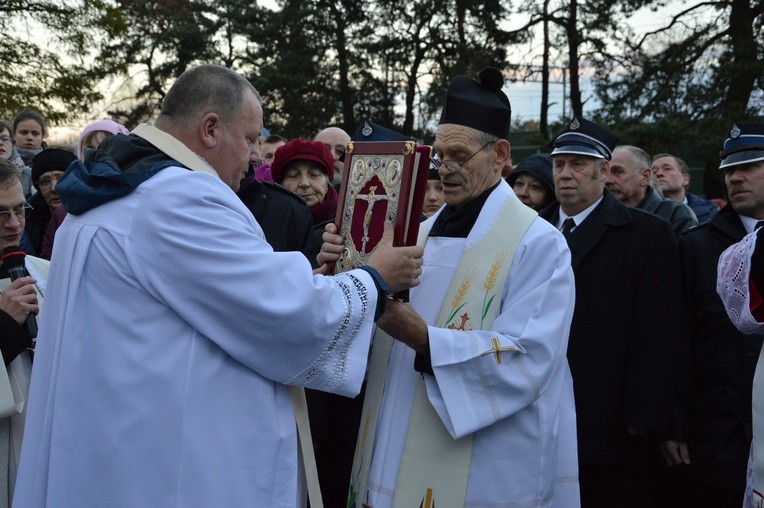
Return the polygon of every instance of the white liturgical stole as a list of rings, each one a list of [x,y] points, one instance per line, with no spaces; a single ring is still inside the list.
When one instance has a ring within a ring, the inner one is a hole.
[[[464,330],[489,329],[501,310],[501,297],[516,249],[537,214],[518,200],[511,199],[506,201],[487,234],[463,252],[436,321],[438,327]],[[430,507],[447,508],[464,506],[472,451],[472,435],[456,440],[452,438],[428,400],[424,379],[420,377],[418,381],[393,503],[394,508]],[[392,342],[391,338],[379,329],[375,335],[364,406],[352,473],[348,507],[360,507],[366,499],[367,484],[378,414]],[[420,225],[418,244],[423,247],[435,219],[432,217]],[[484,354],[495,354],[497,363],[501,361],[501,352],[511,350],[501,347],[497,337],[493,342],[493,348]]]

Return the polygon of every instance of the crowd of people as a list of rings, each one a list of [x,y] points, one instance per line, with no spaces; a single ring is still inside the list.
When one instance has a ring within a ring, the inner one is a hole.
[[[417,246],[393,246],[390,223],[366,265],[334,276],[332,266],[345,248],[335,223],[347,142],[411,139],[368,120],[352,135],[333,125],[306,139],[287,139],[264,128],[263,102],[252,84],[230,69],[202,64],[183,73],[168,90],[156,121],[132,129],[105,118],[85,127],[74,146],[47,146],[48,126],[41,114],[27,109],[0,127],[0,351],[0,506],[66,506],[459,507],[752,507],[764,504],[764,407],[756,388],[764,324],[764,124],[737,122],[722,141],[720,164],[729,203],[690,194],[688,164],[669,152],[652,155],[584,117],[567,119],[545,151],[512,163],[510,105],[499,70],[486,67],[477,79],[458,75],[449,86],[435,134]],[[408,302],[390,296],[410,289]],[[11,267],[23,255],[23,274]]]

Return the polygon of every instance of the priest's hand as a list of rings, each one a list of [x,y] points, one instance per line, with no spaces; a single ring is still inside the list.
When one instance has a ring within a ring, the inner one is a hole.
[[[403,247],[393,247],[393,226],[389,221],[385,221],[383,234],[369,258],[368,265],[377,270],[388,286],[390,293],[394,293],[417,286],[422,272],[423,254],[423,249],[417,246]]]
[[[671,467],[682,464],[688,465],[691,463],[687,444],[687,442],[681,441],[667,440],[660,443],[660,450],[664,460],[669,467]]]
[[[344,249],[343,241],[343,237],[337,234],[337,226],[332,223],[328,223],[325,227],[325,231],[322,236],[323,243],[320,251],[317,256],[317,261],[320,268],[317,270],[323,270],[336,263]],[[322,271],[321,273],[326,273]]]
[[[0,293],[0,309],[8,314],[19,324],[23,324],[30,313],[36,314],[39,310],[36,293],[34,285],[37,281],[29,276],[16,279]]]
[[[426,324],[410,305],[396,300],[388,299],[386,302],[385,312],[377,319],[376,324],[393,338],[405,344],[413,349],[418,353],[424,353],[427,351],[428,337],[428,329]]]

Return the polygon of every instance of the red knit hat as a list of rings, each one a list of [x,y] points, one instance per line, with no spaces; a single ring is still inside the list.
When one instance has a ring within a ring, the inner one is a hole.
[[[312,141],[301,139],[295,139],[288,142],[277,149],[274,155],[274,159],[271,166],[271,171],[273,179],[276,183],[283,183],[285,169],[294,162],[301,161],[310,161],[316,163],[327,175],[330,182],[334,179],[334,157],[327,147],[322,143],[318,141]]]

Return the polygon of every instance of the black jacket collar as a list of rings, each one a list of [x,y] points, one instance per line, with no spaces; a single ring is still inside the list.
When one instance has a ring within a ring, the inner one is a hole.
[[[728,238],[731,243],[736,243],[742,239],[747,233],[739,216],[734,210],[731,204],[728,204],[709,221],[707,227],[716,234],[722,235]]]

